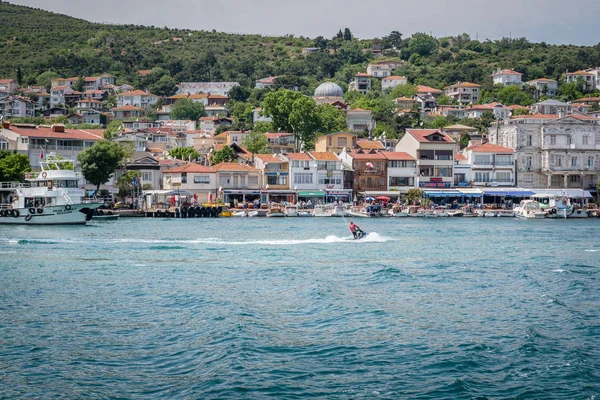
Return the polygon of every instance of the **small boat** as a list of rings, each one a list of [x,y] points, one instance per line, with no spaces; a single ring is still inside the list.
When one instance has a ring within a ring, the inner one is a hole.
[[[332,206],[331,215],[333,217],[346,217],[350,216],[349,211],[349,210],[339,205],[334,205]]]
[[[497,217],[498,215],[499,214],[495,211],[486,211],[483,216],[486,217]]]
[[[393,217],[408,217],[409,215],[409,209],[401,207],[400,205],[394,205],[394,207],[388,211],[388,214]]]
[[[424,211],[423,216],[426,218],[435,218],[439,217],[439,214],[437,212],[433,211]]]
[[[308,210],[300,210],[298,213],[298,217],[313,217],[313,214]]]
[[[285,207],[284,212],[285,216],[288,217],[299,217],[298,206],[293,205],[289,205]]]
[[[117,214],[110,210],[99,209],[95,209],[97,210],[94,210],[92,220],[97,221],[111,221],[118,220],[120,216],[121,215]]]
[[[330,217],[332,216],[333,208],[327,205],[315,205],[314,209],[313,210],[312,215],[316,217]]]
[[[285,217],[286,215],[284,210],[281,206],[277,204],[273,204],[269,210],[268,214],[267,212],[267,217]]]
[[[523,219],[541,219],[545,218],[546,214],[541,208],[539,202],[532,200],[523,200],[518,207],[515,208],[515,217]]]
[[[568,215],[568,218],[587,218],[589,217],[591,213],[590,210],[578,208],[577,208],[573,210],[571,214]]]
[[[381,205],[368,205],[363,208],[359,208],[355,207],[348,211],[349,216],[353,217],[364,218],[369,218],[380,217],[382,214],[381,209],[382,209]]]
[[[240,211],[233,214],[232,216],[235,217],[257,217],[259,213],[257,212],[259,211],[253,211],[243,210],[245,211]]]

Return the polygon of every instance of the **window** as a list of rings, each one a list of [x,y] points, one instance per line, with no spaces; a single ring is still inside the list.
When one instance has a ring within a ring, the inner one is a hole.
[[[523,183],[533,183],[533,175],[531,174],[525,174],[521,176],[521,179]]]
[[[440,177],[452,177],[453,175],[452,171],[452,167],[448,166],[440,166],[435,168],[435,176]]]
[[[506,166],[507,165],[511,165],[513,164],[512,160],[512,156],[508,155],[497,155],[496,158],[496,165]]]
[[[506,183],[511,182],[511,173],[509,172],[496,172],[496,181],[499,182]]]
[[[582,138],[582,144],[584,145],[588,145],[589,137],[586,135],[585,134]]]
[[[194,175],[194,183],[197,184],[209,184],[210,182],[210,176],[206,175]]]
[[[573,183],[580,183],[581,181],[581,176],[579,175],[570,175],[570,182]]]
[[[389,177],[389,186],[413,186],[414,184],[414,178],[412,177]]]
[[[338,137],[337,140],[337,147],[346,147],[347,145],[347,137]]]
[[[221,176],[219,180],[219,184],[222,185],[229,185],[230,181],[230,176]]]
[[[313,174],[311,173],[295,173],[294,176],[294,183],[297,184],[312,184],[313,182]]]
[[[531,156],[527,156],[529,157],[526,157],[526,167],[528,168],[532,168],[533,164],[533,158]]]
[[[0,150],[8,150],[8,143],[4,141],[0,141]]]
[[[23,144],[27,144],[29,143],[29,139],[26,137],[21,137],[21,143]]]
[[[338,185],[342,183],[340,177],[335,177],[333,176],[329,177],[325,174],[321,174],[320,176],[319,174],[318,180],[320,185],[334,184],[338,184]],[[362,182],[364,178],[361,178],[361,185],[365,184]]]
[[[562,157],[560,156],[556,156],[556,165],[560,167],[561,165],[562,167]]]
[[[248,185],[254,185],[254,186],[258,185],[258,176],[254,175],[249,175],[248,178]]]
[[[143,172],[142,175],[142,181],[148,182],[149,180],[151,183],[152,179],[152,173],[150,172]]]
[[[587,165],[589,167],[594,167],[594,157],[592,156],[588,156]]]
[[[577,157],[575,156],[571,158],[571,167],[576,167],[577,165]]]
[[[478,165],[490,165],[489,156],[487,155],[475,155],[475,161],[474,163]]]
[[[550,145],[556,145],[556,136],[554,135],[550,135],[552,136],[549,136]]]
[[[568,137],[567,144],[568,142],[568,146],[571,146],[572,145],[574,141],[573,142],[573,137],[569,135]]]
[[[330,146],[331,148],[332,144],[332,137],[330,137],[332,136],[328,137],[328,146]]]
[[[532,137],[533,139],[532,135],[528,135],[527,140],[527,146],[532,146]]]
[[[182,184],[186,184],[187,182],[187,173],[182,173],[181,176],[181,182]]]
[[[475,177],[475,181],[478,182],[490,182],[489,172],[476,172]]]

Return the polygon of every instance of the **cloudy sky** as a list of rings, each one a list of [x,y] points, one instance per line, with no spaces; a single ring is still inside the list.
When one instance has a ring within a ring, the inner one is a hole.
[[[600,42],[600,0],[577,0],[573,3],[562,0],[382,0],[378,1],[348,0],[139,0],[8,0],[13,3],[41,8],[97,22],[125,23],[232,32],[270,34],[275,35],[290,34],[314,37],[320,35],[331,38],[340,28],[349,27],[355,36],[362,38],[381,37],[396,29],[407,36],[415,32],[427,32],[436,36],[453,35],[465,32],[480,40],[506,37],[526,37],[531,41],[561,44],[579,44],[592,45]]]

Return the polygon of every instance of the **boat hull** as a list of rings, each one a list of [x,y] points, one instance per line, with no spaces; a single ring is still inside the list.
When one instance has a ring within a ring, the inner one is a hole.
[[[36,209],[35,213],[31,213],[32,209],[22,208],[18,209],[18,216],[0,216],[0,224],[9,225],[85,225],[91,217],[91,212],[101,204],[74,204],[65,206],[51,206],[41,209]],[[40,210],[43,212],[39,213]]]

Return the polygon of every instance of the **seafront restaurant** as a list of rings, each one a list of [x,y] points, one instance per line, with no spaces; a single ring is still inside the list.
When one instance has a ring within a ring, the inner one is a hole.
[[[425,197],[429,198],[433,201],[439,203],[451,203],[455,201],[462,204],[476,204],[496,204],[503,203],[510,200],[514,203],[518,203],[522,200],[531,197],[534,193],[532,190],[514,187],[508,188],[464,188],[442,189],[424,189],[423,192]]]
[[[298,201],[308,202],[309,200],[313,204],[325,204],[340,201],[346,203],[352,202],[352,189],[327,189],[325,190],[301,190],[297,191],[297,197]]]

